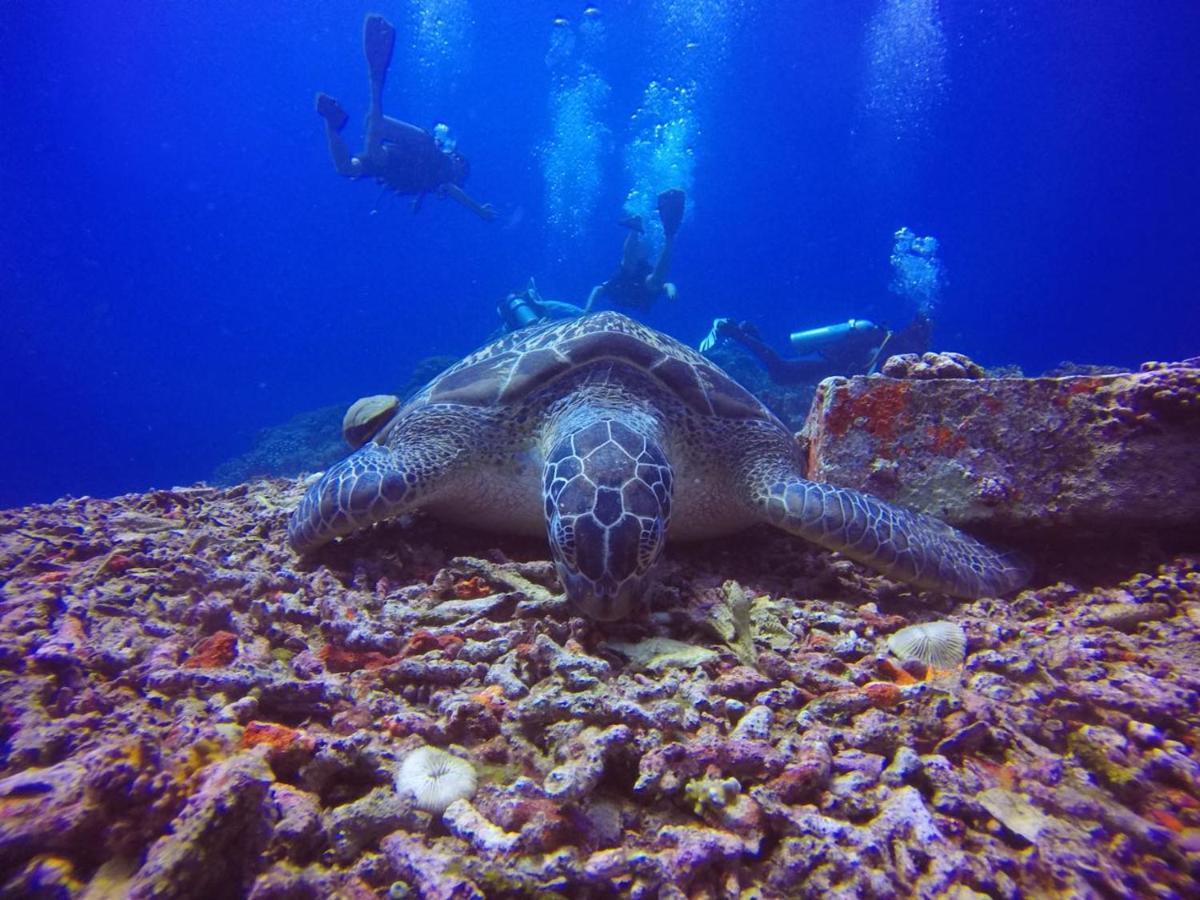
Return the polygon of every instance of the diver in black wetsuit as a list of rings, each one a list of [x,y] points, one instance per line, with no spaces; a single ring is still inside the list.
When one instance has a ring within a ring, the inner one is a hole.
[[[758,359],[774,383],[780,385],[812,384],[832,375],[868,374],[889,356],[907,353],[922,353],[928,350],[933,324],[921,313],[907,326],[895,334],[866,320],[852,319],[845,323],[793,334],[790,339],[794,347],[806,355],[789,358],[782,357],[761,339],[751,323],[721,318],[714,320],[711,330],[700,346],[701,352],[708,352],[720,337],[728,338],[742,345]]]
[[[641,239],[643,228],[640,216],[633,216],[621,223],[630,229],[623,247],[622,261],[618,270],[610,279],[593,288],[585,305],[585,312],[590,312],[601,295],[610,297],[614,305],[643,312],[649,310],[661,294],[673,300],[676,295],[675,285],[666,281],[676,235],[684,214],[685,193],[678,189],[669,189],[659,194],[657,206],[664,233],[664,245],[656,265],[652,268],[646,258]]]
[[[578,317],[585,313],[584,309],[571,303],[549,300],[541,296],[536,287],[535,279],[531,277],[525,291],[510,293],[497,307],[497,312],[501,320],[503,332],[509,332],[532,325],[554,320]]]
[[[371,177],[397,194],[414,195],[413,210],[418,211],[425,195],[431,193],[451,197],[487,221],[496,217],[490,204],[478,204],[461,187],[469,174],[469,163],[445,137],[445,125],[435,128],[436,135],[415,125],[385,116],[382,111],[382,93],[395,42],[395,29],[381,15],[367,15],[364,24],[364,47],[370,74],[370,103],[367,115],[365,148],[361,155],[353,157],[341,134],[348,118],[338,101],[323,93],[317,94],[316,109],[325,121],[329,150],[338,174],[352,178]]]

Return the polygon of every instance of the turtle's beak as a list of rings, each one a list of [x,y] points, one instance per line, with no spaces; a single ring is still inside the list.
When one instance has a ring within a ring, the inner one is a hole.
[[[613,588],[599,587],[590,579],[559,564],[557,568],[565,589],[569,604],[576,612],[594,620],[607,622],[628,618],[645,593],[648,578],[641,576],[629,578]]]

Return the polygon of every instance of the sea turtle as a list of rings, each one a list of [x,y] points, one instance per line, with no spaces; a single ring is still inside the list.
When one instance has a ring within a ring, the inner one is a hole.
[[[1020,562],[929,516],[897,507],[860,492],[804,480],[799,447],[783,424],[746,390],[694,350],[619,313],[605,312],[529,328],[499,338],[445,371],[403,405],[370,440],[313,484],[291,517],[287,535],[300,554],[376,522],[419,508],[441,519],[509,533],[546,534],[567,596],[576,609],[601,621],[624,617],[641,593],[667,539],[703,539],[766,522],[910,583],[964,597],[1002,594],[1022,585],[1028,575]]]

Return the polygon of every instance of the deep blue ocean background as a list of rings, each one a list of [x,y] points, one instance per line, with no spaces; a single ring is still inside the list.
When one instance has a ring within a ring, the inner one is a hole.
[[[692,201],[671,269],[681,297],[649,313],[648,322],[695,345],[718,314],[752,320],[782,351],[787,332],[861,316],[901,326],[913,313],[911,300],[890,291],[892,235],[901,225],[938,238],[948,279],[936,310],[935,346],[1037,373],[1064,360],[1128,365],[1200,354],[1200,4],[1106,0],[605,1],[595,17],[577,3],[428,0],[373,3],[95,2],[7,2],[0,11],[0,328],[0,506],[193,482],[251,445],[258,430],[310,409],[400,387],[420,357],[472,350],[496,328],[495,303],[534,275],[544,296],[582,303],[590,287],[610,274],[620,254],[622,205],[679,180]],[[368,96],[360,33],[366,11],[385,13],[400,31],[384,110],[425,127],[446,121],[474,169],[467,190],[501,214],[486,224],[452,202],[430,198],[417,216],[404,201],[334,174],[312,98],[321,89],[340,99],[352,118],[346,136],[357,150]]]

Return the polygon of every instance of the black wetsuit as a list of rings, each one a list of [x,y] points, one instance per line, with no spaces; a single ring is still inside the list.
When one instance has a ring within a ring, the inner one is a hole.
[[[374,162],[372,175],[383,185],[396,193],[418,195],[435,192],[445,184],[456,183],[455,157],[442,151],[428,132],[422,132],[421,137],[405,142],[383,141],[381,149],[381,159]]]
[[[756,336],[744,328],[731,323],[721,334],[739,343],[752,353],[766,369],[771,380],[776,384],[782,385],[814,383],[832,375],[847,375],[866,370],[874,357],[874,351],[879,342],[874,336],[847,340],[837,348],[836,354],[814,358],[784,358]]]
[[[604,284],[605,291],[612,299],[615,305],[644,312],[649,310],[658,297],[647,288],[646,279],[653,273],[653,267],[644,259],[639,259],[631,271],[623,266]]]

